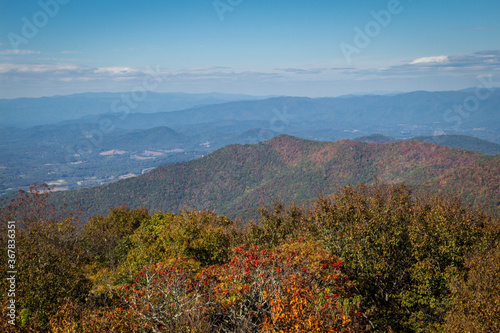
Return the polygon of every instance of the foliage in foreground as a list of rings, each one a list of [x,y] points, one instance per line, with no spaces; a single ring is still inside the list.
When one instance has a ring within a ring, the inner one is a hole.
[[[60,211],[46,203],[47,188],[33,188],[1,211],[2,219],[20,221],[15,240],[20,250],[17,302],[17,331],[90,332],[94,331],[139,332],[356,332],[364,331],[447,332],[483,332],[498,331],[500,324],[500,271],[498,267],[500,236],[499,220],[463,206],[458,201],[436,196],[417,196],[405,185],[360,186],[342,188],[333,197],[319,197],[311,209],[277,203],[270,209],[262,209],[262,219],[247,226],[240,226],[225,217],[206,211],[184,210],[178,213],[157,213],[150,216],[145,209],[131,209],[124,205],[111,210],[107,216],[95,216],[81,229],[72,214],[53,214]],[[1,283],[3,300],[6,288],[4,278]],[[6,244],[6,233],[2,230],[2,247]],[[4,331],[13,328],[2,323]],[[3,317],[7,310],[4,302]]]
[[[124,286],[122,290],[124,305],[123,311],[128,311],[139,320],[143,327],[151,326],[155,330],[189,331],[195,327],[200,331],[211,332],[294,332],[298,331],[319,332],[360,331],[363,321],[355,298],[349,296],[351,285],[341,271],[341,262],[335,260],[325,252],[312,254],[308,257],[296,253],[288,247],[271,252],[255,247],[248,250],[237,248],[234,256],[230,262],[221,266],[213,265],[195,273],[189,267],[181,268],[190,261],[162,263],[144,268],[137,276],[132,284]],[[315,249],[307,249],[309,253]]]
[[[441,331],[446,315],[453,302],[451,281],[468,271],[467,262],[468,256],[489,246],[499,239],[498,221],[476,211],[465,208],[456,200],[449,200],[439,196],[421,196],[414,198],[410,189],[403,185],[371,187],[361,185],[357,187],[345,187],[334,199],[324,198],[317,201],[312,218],[318,225],[318,236],[332,252],[345,260],[347,275],[358,283],[359,294],[363,296],[363,307],[377,327],[387,330],[424,332],[431,331]]]

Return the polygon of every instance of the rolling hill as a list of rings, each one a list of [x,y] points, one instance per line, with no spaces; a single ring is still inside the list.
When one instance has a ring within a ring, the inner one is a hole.
[[[125,202],[132,207],[144,206],[150,210],[174,211],[187,207],[212,210],[233,217],[254,218],[258,206],[273,199],[279,199],[301,203],[309,202],[321,194],[330,194],[339,186],[362,183],[373,183],[376,179],[384,183],[405,182],[413,188],[458,195],[467,203],[498,213],[500,202],[500,156],[489,156],[413,140],[382,144],[343,140],[335,142],[317,142],[284,135],[280,135],[270,140],[252,145],[229,145],[199,159],[162,166],[140,176],[97,187],[57,193],[52,196],[58,204],[78,204],[89,215],[106,213],[107,209]]]
[[[423,141],[425,142],[437,144],[449,147],[479,152],[483,154],[494,155],[500,154],[500,144],[495,143],[469,136],[463,135],[439,135],[435,136],[423,136],[412,138],[415,140]]]
[[[0,100],[0,143],[0,194],[20,188],[26,189],[34,182],[63,182],[68,190],[108,183],[125,175],[138,174],[163,164],[185,161],[205,155],[229,144],[250,144],[264,141],[282,133],[315,141],[333,141],[349,139],[372,142],[387,142],[391,139],[404,140],[416,137],[424,141],[490,154],[497,154],[500,137],[500,89],[491,89],[489,97],[480,103],[473,113],[457,113],[453,106],[462,105],[475,91],[450,91],[432,92],[420,91],[383,96],[371,95],[330,98],[278,97],[263,99],[250,96],[211,94],[162,94],[152,93],[142,102],[125,114],[111,113],[110,106],[121,94],[92,93],[29,99]],[[113,150],[127,151],[122,156],[99,155]],[[428,136],[440,133],[474,136],[478,139],[469,139],[463,136]],[[25,128],[16,128],[36,123],[58,122]],[[103,123],[109,125],[110,130],[101,128]],[[384,136],[372,136],[374,132]]]

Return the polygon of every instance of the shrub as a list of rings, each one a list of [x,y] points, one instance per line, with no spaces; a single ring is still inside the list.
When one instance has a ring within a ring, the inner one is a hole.
[[[466,209],[457,201],[448,200],[439,196],[422,198],[412,206],[412,218],[408,229],[410,234],[411,246],[411,255],[415,262],[409,270],[411,281],[406,290],[400,292],[401,304],[411,312],[408,325],[418,332],[434,330],[442,332],[442,325],[452,303],[451,282],[462,274],[467,272],[469,268],[465,265],[466,256],[482,245],[490,235],[485,225],[491,223],[485,215],[471,209]]]
[[[273,247],[278,246],[288,241],[302,237],[306,237],[311,235],[313,230],[314,225],[306,221],[307,212],[303,209],[293,204],[287,209],[281,201],[275,201],[271,209],[260,208],[261,218],[258,223],[250,223],[245,231],[246,244],[257,245],[272,249]]]
[[[145,266],[154,264],[172,257],[181,256],[192,258],[204,265],[220,264],[229,260],[230,251],[236,230],[232,221],[223,216],[218,216],[208,210],[200,212],[183,210],[179,214],[165,213],[157,213],[143,221],[141,225],[127,240],[131,249],[119,270],[122,281],[128,281]]]
[[[410,221],[411,190],[404,186],[371,188],[363,185],[356,187],[345,187],[334,195],[332,199],[323,197],[317,200],[312,222],[318,225],[319,236],[333,254],[344,258],[346,262],[345,271],[350,277],[358,283],[359,294],[363,296],[363,306],[376,326],[401,330],[407,313],[398,301],[399,293],[409,287],[411,279],[408,270],[414,262],[411,253],[411,247],[408,228]]]
[[[138,324],[130,314],[117,308],[107,307],[92,308],[85,307],[69,302],[59,307],[58,311],[50,318],[50,331],[54,333],[68,333],[79,332],[83,333],[92,332],[115,332],[126,333],[133,332],[138,330]]]
[[[285,252],[277,253],[253,247],[247,250],[236,248],[234,257],[229,263],[218,266],[214,265],[202,270],[197,274],[179,266],[179,262],[171,262],[147,267],[139,273],[133,283],[123,287],[123,301],[127,311],[131,311],[142,323],[143,327],[151,326],[158,330],[167,329],[173,332],[199,331],[222,332],[293,332],[332,332],[353,330],[360,331],[364,320],[358,309],[358,300],[349,297],[350,284],[341,271],[342,264],[324,253],[320,253],[315,260],[309,260],[307,257]]]

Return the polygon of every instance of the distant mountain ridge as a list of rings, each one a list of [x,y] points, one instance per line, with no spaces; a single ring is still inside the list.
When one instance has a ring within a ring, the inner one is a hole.
[[[237,101],[194,107],[174,112],[136,113],[133,109],[124,120],[117,115],[108,114],[104,117],[111,119],[118,127],[129,130],[144,129],[160,126],[166,126],[180,132],[194,131],[223,128],[232,132],[243,132],[253,128],[262,128],[282,134],[286,134],[314,140],[322,140],[333,141],[347,138],[352,139],[362,136],[377,133],[398,139],[406,139],[417,136],[428,136],[437,133],[471,135],[500,144],[500,89],[492,91],[491,96],[480,103],[473,115],[456,113],[454,105],[461,105],[470,96],[470,92],[459,91],[437,92],[420,91],[395,95],[376,95],[339,98],[276,97],[258,100]]]
[[[411,139],[425,142],[442,145],[447,147],[467,150],[489,155],[496,155],[500,154],[500,144],[491,142],[474,137],[463,135],[453,135],[449,134],[447,135],[419,136]],[[355,139],[356,141],[374,143],[388,143],[397,141],[399,140],[379,134],[371,134],[373,135],[359,137]]]
[[[468,150],[490,155],[496,155],[500,154],[500,144],[495,143],[469,136],[461,135],[438,135],[434,136],[426,136],[416,137],[412,139],[441,145],[453,148]]]
[[[102,144],[102,149],[113,149],[117,148],[129,150],[135,150],[156,148],[167,149],[176,147],[176,144],[182,143],[184,141],[188,139],[183,135],[166,126],[158,126],[150,129],[130,132],[122,135],[105,137]]]
[[[252,145],[229,145],[202,158],[186,162],[162,166],[140,176],[97,187],[58,193],[52,197],[59,203],[72,204],[79,203],[87,214],[105,213],[107,209],[125,202],[133,207],[144,206],[153,211],[160,210],[174,211],[186,207],[207,208],[232,217],[244,217],[255,216],[256,208],[263,202],[278,198],[288,201],[307,202],[322,194],[332,193],[338,186],[363,182],[372,184],[376,179],[384,183],[405,182],[413,188],[458,195],[467,203],[497,212],[500,207],[500,196],[498,175],[500,171],[500,156],[488,156],[413,140],[382,144],[343,140],[335,142],[320,142],[301,139],[285,135],[280,135],[270,140]]]
[[[112,112],[114,101],[119,100],[129,93],[84,93],[68,95],[34,98],[0,99],[0,127],[17,127],[22,128],[55,123],[67,120],[75,120],[84,117],[107,114]],[[239,94],[206,93],[200,94],[176,93],[164,93],[148,92],[145,100],[134,104],[133,112],[146,113],[167,112],[186,109],[197,106],[223,103],[231,101],[250,100],[265,98],[261,97]]]
[[[360,136],[378,133],[399,139],[420,136],[427,136],[437,132],[444,132],[448,134],[465,134],[500,143],[500,89],[492,89],[487,99],[483,100],[473,112],[459,113],[455,110],[455,105],[463,105],[464,101],[471,95],[471,91],[448,91],[436,92],[418,91],[393,95],[367,95],[363,96],[314,98],[300,97],[282,97],[262,98],[250,96],[204,97],[186,94],[181,96],[155,93],[150,93],[146,99],[130,110],[126,117],[121,114],[112,113],[111,103],[120,95],[107,95],[101,96],[97,94],[66,96],[36,99],[0,100],[0,122],[2,127],[15,126],[20,123],[26,128],[27,122],[39,122],[42,118],[44,123],[63,121],[67,124],[76,122],[80,123],[97,122],[103,117],[110,119],[116,127],[128,130],[146,129],[159,126],[166,126],[180,132],[191,130],[197,126],[214,128],[220,124],[231,125],[233,132],[242,132],[257,127],[269,129],[278,133],[304,137],[315,140],[327,140],[332,141],[344,138],[353,139]],[[315,135],[329,130],[331,135]],[[51,101],[59,101],[55,108]],[[181,98],[179,103],[174,101]]]
[[[397,140],[391,137],[386,136],[381,134],[371,134],[373,135],[364,136],[356,138],[354,139],[357,141],[371,143],[388,143],[397,141]]]
[[[415,123],[419,124],[436,122],[443,123],[442,125],[456,125],[453,119],[447,124],[444,114],[455,103],[462,102],[469,94],[460,91],[440,92],[431,92],[419,91],[391,96],[370,95],[366,96],[356,96],[345,98],[277,97],[255,101],[237,101],[203,107],[197,107],[170,114],[161,113],[144,115],[140,117],[144,125],[154,122],[158,124],[168,120],[173,124],[186,124],[205,123],[209,118],[213,121],[224,119],[230,119],[244,121],[266,119],[273,109],[280,112],[292,122],[296,120],[305,120],[309,122],[318,122],[329,123],[333,120],[359,126],[369,124],[374,126],[373,122],[390,124]],[[488,100],[480,108],[473,119],[468,119],[467,124],[482,122],[486,115],[490,121],[500,122],[500,116],[497,112],[500,99],[500,90],[496,90]],[[139,115],[130,114],[130,125],[138,120]],[[181,120],[177,117],[187,113],[191,116]]]

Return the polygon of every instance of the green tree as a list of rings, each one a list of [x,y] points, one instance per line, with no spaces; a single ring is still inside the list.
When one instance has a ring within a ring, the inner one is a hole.
[[[356,187],[347,186],[335,194],[332,199],[321,198],[315,202],[314,222],[318,225],[319,235],[333,254],[344,259],[346,263],[345,267],[346,273],[358,283],[357,288],[360,294],[364,297],[363,304],[377,326],[402,331],[407,311],[398,302],[399,293],[410,286],[410,276],[409,269],[414,262],[411,256],[411,246],[409,238],[408,226],[410,222],[411,200],[411,190],[403,185],[370,187],[362,185]]]
[[[177,214],[160,212],[143,221],[140,227],[131,235],[127,239],[131,248],[119,269],[120,279],[126,281],[139,271],[145,266],[154,264],[178,256],[185,256],[200,262],[203,266],[223,263],[228,261],[231,249],[239,235],[233,222],[224,216],[219,216],[209,211],[183,210]]]
[[[442,331],[446,315],[452,305],[451,282],[469,269],[465,264],[467,255],[488,244],[494,236],[491,226],[497,223],[492,217],[462,205],[459,201],[438,196],[416,195],[405,185],[377,185],[371,186],[360,185],[355,187],[348,186],[342,189],[331,198],[321,198],[317,200],[312,222],[318,224],[318,235],[334,255],[344,258],[346,273],[357,282],[357,289],[363,300],[362,304],[376,329],[415,332]]]
[[[88,251],[92,259],[113,270],[120,260],[126,255],[129,248],[128,243],[121,241],[130,235],[140,226],[142,222],[150,218],[146,208],[131,209],[125,204],[109,210],[108,215],[104,217],[100,215],[93,216],[85,226],[82,232],[81,238],[84,242],[85,249]]]
[[[275,201],[271,209],[260,208],[261,219],[257,223],[251,222],[246,229],[246,241],[248,244],[264,246],[268,248],[273,248],[291,240],[293,238],[297,238],[311,233],[313,229],[311,224],[306,222],[307,212],[303,209],[293,204],[286,208],[282,201]]]
[[[83,302],[90,288],[89,281],[82,272],[81,268],[85,261],[85,255],[82,250],[78,235],[78,218],[69,211],[52,206],[47,200],[51,189],[44,184],[39,186],[35,184],[30,188],[29,192],[19,191],[19,196],[11,201],[8,205],[1,210],[2,221],[16,221],[15,238],[16,264],[16,298],[17,318],[21,320],[17,323],[20,328],[24,326],[37,327],[41,330],[46,329],[50,316],[54,314],[59,306],[70,300],[76,302]],[[2,248],[6,248],[7,239],[4,235],[8,234],[2,230]],[[5,283],[6,279],[2,277],[2,295],[6,292]]]

